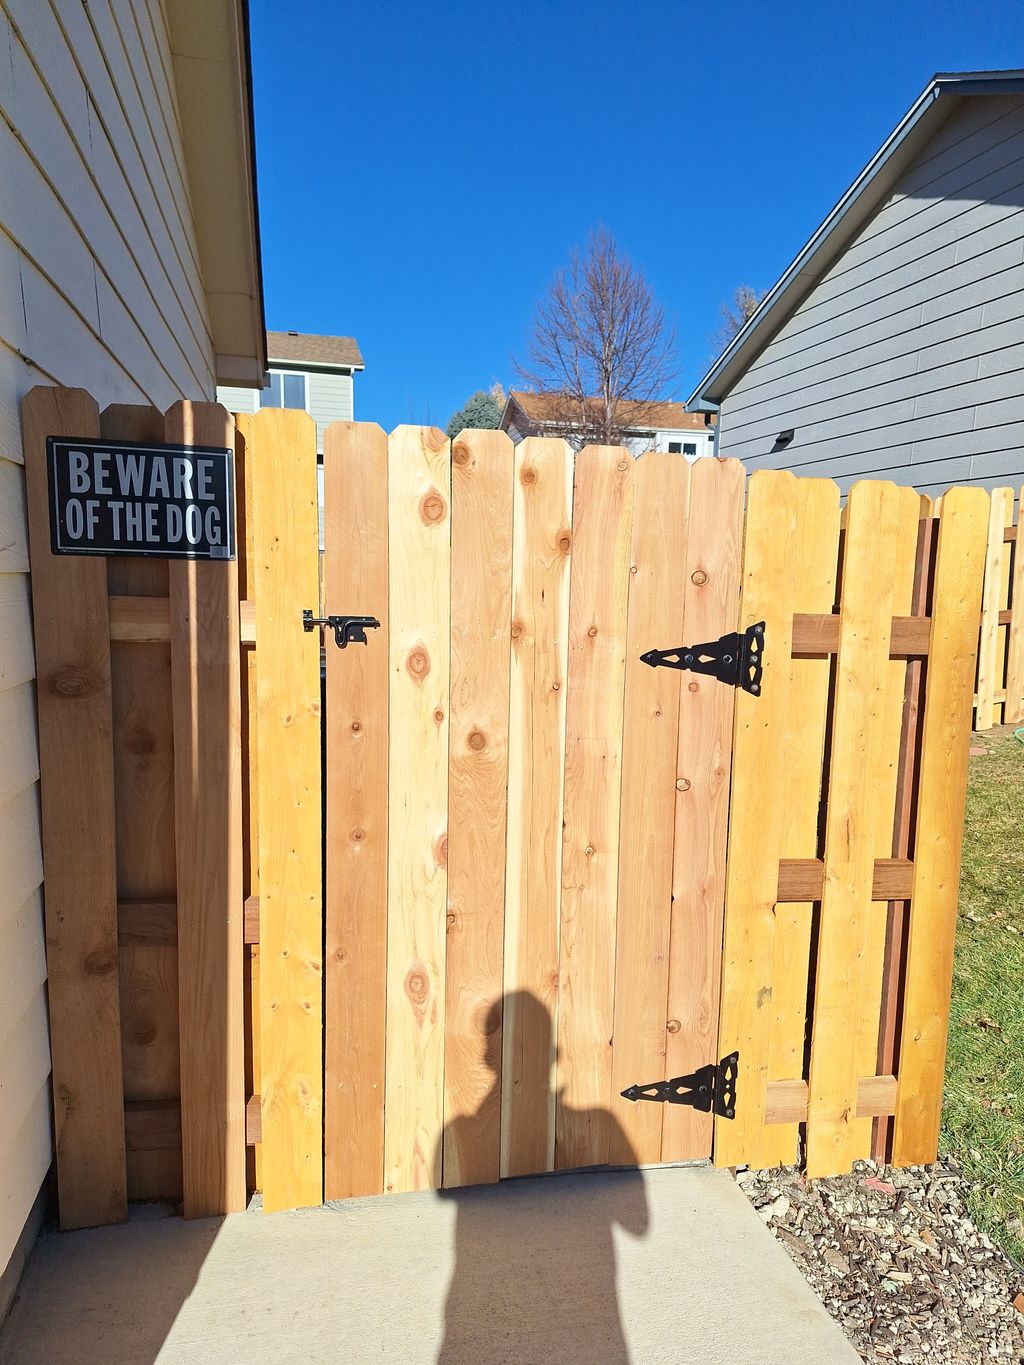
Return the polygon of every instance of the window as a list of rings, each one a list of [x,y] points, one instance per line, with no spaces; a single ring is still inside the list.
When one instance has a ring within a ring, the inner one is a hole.
[[[682,446],[680,442],[669,441],[668,446],[668,453],[675,453],[677,454],[682,453]]]
[[[270,372],[268,385],[259,393],[259,407],[289,408],[305,410],[307,406],[306,396],[307,378],[304,374],[288,372]]]
[[[691,442],[683,443],[682,450],[683,455],[687,457],[696,457],[697,451],[696,443]]]

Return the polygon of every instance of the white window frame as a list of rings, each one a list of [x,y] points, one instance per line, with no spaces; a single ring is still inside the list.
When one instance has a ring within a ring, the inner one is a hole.
[[[282,398],[283,396],[283,376],[301,377],[304,382],[304,405],[302,409],[285,409],[289,410],[310,412],[309,401],[309,373],[297,370],[269,368],[267,372],[268,379],[274,375],[282,375]],[[256,390],[256,410],[259,411],[262,407],[262,390]]]

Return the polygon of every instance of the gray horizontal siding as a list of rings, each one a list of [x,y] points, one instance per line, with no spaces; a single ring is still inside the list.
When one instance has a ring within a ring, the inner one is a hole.
[[[354,421],[353,390],[353,376],[321,372],[308,372],[308,409],[316,424],[318,452],[322,453],[324,429],[333,421]]]
[[[1020,378],[1024,356],[1024,100],[978,98],[945,123],[872,220],[818,282],[722,403],[721,452],[744,460],[750,468],[775,467],[832,477],[846,487],[856,477],[887,476],[923,489],[956,482],[1015,482],[1024,475],[1024,400]],[[796,436],[783,451],[771,453],[778,433],[792,427]]]
[[[258,409],[258,391],[252,388],[247,388],[227,386],[218,386],[216,393],[217,401],[233,413],[255,413]]]

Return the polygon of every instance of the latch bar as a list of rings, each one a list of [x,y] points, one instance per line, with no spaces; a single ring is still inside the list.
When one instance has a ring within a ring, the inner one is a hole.
[[[367,644],[366,628],[380,628],[380,620],[370,616],[331,615],[324,618],[315,618],[311,609],[303,609],[303,628],[305,632],[311,632],[319,627],[334,629],[336,645],[340,648],[345,648],[349,643],[356,642]]]

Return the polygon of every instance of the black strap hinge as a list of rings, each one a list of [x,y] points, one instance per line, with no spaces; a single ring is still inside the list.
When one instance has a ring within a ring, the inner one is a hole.
[[[736,1088],[738,1076],[738,1051],[723,1058],[717,1065],[709,1064],[700,1068],[694,1073],[644,1085],[632,1085],[621,1093],[622,1097],[634,1102],[644,1100],[691,1106],[702,1112],[712,1112],[721,1117],[731,1119],[735,1117]]]
[[[311,632],[319,626],[334,629],[336,645],[340,648],[345,648],[349,643],[356,642],[367,644],[366,628],[380,628],[380,620],[370,616],[349,616],[331,615],[325,618],[315,618],[311,609],[304,609],[303,614],[303,628],[305,632]]]
[[[704,674],[756,696],[760,694],[765,630],[765,621],[750,626],[745,632],[730,632],[715,641],[672,649],[648,651],[641,656],[641,661],[652,667],[662,666]]]

